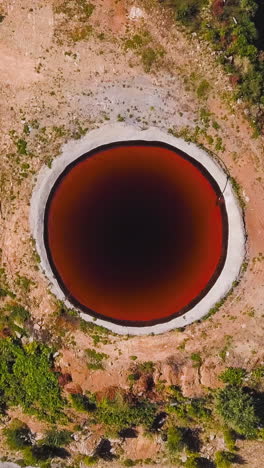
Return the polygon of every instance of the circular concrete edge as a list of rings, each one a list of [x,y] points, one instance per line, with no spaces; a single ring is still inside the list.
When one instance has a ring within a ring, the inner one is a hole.
[[[30,212],[30,224],[33,237],[36,243],[36,248],[41,260],[40,266],[50,282],[50,289],[58,299],[63,301],[67,307],[76,309],[66,298],[53,273],[48,260],[44,240],[44,216],[46,204],[49,194],[57,178],[70,163],[85,153],[99,146],[119,141],[135,140],[158,141],[169,144],[183,151],[201,163],[211,174],[223,191],[226,184],[227,177],[224,171],[208,153],[194,144],[166,133],[154,127],[144,130],[118,123],[110,125],[105,125],[88,133],[85,137],[77,141],[71,141],[62,146],[62,154],[54,160],[50,169],[46,166],[42,167],[37,177],[36,184],[32,194]],[[125,326],[112,323],[105,320],[97,319],[85,313],[79,311],[82,319],[107,328],[115,333],[129,335],[160,334],[176,328],[183,327],[205,316],[214,305],[227,294],[240,273],[243,260],[246,252],[245,247],[245,235],[243,219],[239,204],[233,192],[231,184],[228,180],[224,195],[229,227],[227,255],[223,269],[215,283],[202,300],[186,313],[167,322],[151,326],[141,327]]]

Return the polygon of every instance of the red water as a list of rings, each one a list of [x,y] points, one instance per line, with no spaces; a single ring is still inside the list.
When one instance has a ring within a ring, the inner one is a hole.
[[[182,314],[203,295],[219,274],[225,257],[226,231],[223,225],[225,221],[225,206],[216,202],[220,193],[217,186],[204,175],[191,158],[187,158],[169,148],[134,143],[105,149],[79,161],[59,180],[47,205],[45,222],[46,230],[46,245],[53,269],[62,287],[73,303],[80,305],[85,310],[94,311],[96,316],[102,316],[118,323],[130,322],[136,325],[165,321],[168,317]]]

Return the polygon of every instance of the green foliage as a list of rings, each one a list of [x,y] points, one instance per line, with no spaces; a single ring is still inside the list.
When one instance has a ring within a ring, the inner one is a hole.
[[[6,310],[9,311],[9,316],[11,320],[15,320],[17,322],[22,325],[29,319],[30,315],[29,311],[22,306],[18,304],[9,304],[6,306]]]
[[[176,19],[180,21],[184,24],[187,25],[194,21],[199,12],[200,8],[202,2],[198,0],[173,0],[172,4],[174,7],[176,14]]]
[[[92,14],[95,8],[95,6],[91,3],[90,3],[85,0],[65,0],[65,2],[55,7],[55,13],[60,14],[62,13],[70,18],[77,16],[80,21],[84,22],[88,20]]]
[[[97,457],[93,456],[84,456],[82,460],[83,463],[87,466],[92,466],[96,464],[98,460]]]
[[[50,468],[50,463],[52,459],[56,457],[65,458],[69,456],[68,452],[63,448],[46,445],[34,445],[23,450],[24,457],[23,461],[25,465],[36,466],[43,468]]]
[[[0,395],[2,395],[2,399],[7,406],[16,406],[21,405],[26,412],[38,415],[40,417],[51,421],[55,421],[62,416],[63,401],[60,394],[60,390],[56,376],[51,369],[53,363],[51,353],[51,349],[44,345],[34,342],[23,347],[20,342],[9,339],[2,339],[0,342],[0,353],[1,357],[0,366]]]
[[[216,468],[230,468],[233,462],[234,464],[236,458],[234,454],[230,452],[222,451],[217,451],[215,454],[215,460]]]
[[[114,426],[115,429],[122,429],[126,427],[137,426],[142,425],[147,428],[150,428],[153,424],[156,413],[156,405],[146,400],[139,400],[133,404],[129,404],[122,395],[117,395],[114,400],[104,399],[97,404],[97,410],[95,416],[98,421],[109,426]]]
[[[200,458],[199,454],[190,454],[187,459],[184,465],[184,468],[200,468],[201,466],[200,460],[202,459]]]
[[[9,427],[8,427],[3,430],[3,434],[4,434],[6,438],[6,442],[9,448],[13,450],[19,450],[29,446],[32,445],[31,438],[31,434],[30,430],[27,425],[22,422],[18,420],[13,420]]]
[[[256,382],[258,383],[259,382],[264,378],[264,366],[262,366],[255,368],[251,373],[251,379]]]
[[[148,47],[144,49],[141,55],[142,59],[143,67],[145,72],[149,72],[150,71],[152,66],[156,60],[158,55],[157,56],[157,52],[153,49],[154,48]]]
[[[147,44],[149,41],[150,40],[149,35],[143,35],[135,34],[131,39],[127,39],[124,43],[125,50],[126,49],[137,49]]]
[[[167,435],[167,443],[166,443],[168,451],[172,455],[179,452],[183,450],[186,445],[184,439],[184,432],[183,428],[177,427],[169,427]]]
[[[142,373],[153,373],[155,367],[153,362],[151,361],[144,361],[146,362],[138,363],[137,366],[137,370]]]
[[[199,353],[192,353],[191,356],[191,360],[194,362],[193,367],[200,367],[202,363],[202,359]]]
[[[216,409],[227,425],[235,430],[239,433],[249,437],[254,437],[256,433],[256,429],[260,422],[258,415],[256,413],[256,408],[253,396],[248,393],[243,389],[237,386],[230,385],[219,391],[216,398]]]
[[[205,421],[209,419],[211,415],[211,410],[206,406],[207,402],[205,399],[191,399],[183,397],[181,391],[176,387],[171,387],[170,389],[172,397],[171,399],[171,403],[166,409],[168,413],[175,414],[178,418],[184,422],[199,421]]]
[[[136,465],[137,463],[137,462],[131,459],[126,459],[123,461],[123,465],[127,467],[131,467]]]
[[[133,355],[132,356],[131,354],[130,359],[134,361],[135,360],[137,360],[137,356]]]
[[[236,435],[234,431],[232,429],[226,428],[223,433],[225,445],[226,445],[227,449],[231,451],[232,452],[236,450],[236,445],[235,447],[236,439]]]
[[[27,143],[24,139],[20,138],[16,141],[15,145],[16,143],[17,150],[20,155],[25,155],[29,154],[27,152]]]
[[[246,376],[246,372],[244,369],[240,368],[229,367],[224,371],[220,374],[219,379],[223,381],[225,383],[232,385],[242,385],[243,381]]]
[[[89,369],[97,370],[98,369],[104,369],[103,362],[103,360],[108,358],[108,355],[104,353],[100,353],[95,351],[94,349],[89,348],[85,350],[85,352],[87,356],[89,361],[87,365]]]
[[[46,431],[44,439],[40,442],[43,444],[51,446],[58,447],[67,445],[72,441],[71,432],[67,430],[57,430],[55,426],[54,428],[50,429],[51,430]]]
[[[11,335],[15,336],[17,332],[21,335],[25,335],[26,331],[24,328],[26,322],[29,318],[29,312],[25,308],[18,304],[10,303],[5,306],[1,311],[0,318],[0,330],[4,330],[8,331],[7,335]]]
[[[70,397],[71,402],[73,407],[74,408],[78,411],[83,412],[90,412],[95,410],[96,408],[96,406],[94,402],[92,401],[86,396],[82,394],[71,394]]]
[[[238,77],[236,95],[243,97],[250,105],[254,104],[250,117],[262,128],[264,124],[264,113],[262,105],[264,101],[264,64],[263,60],[264,40],[264,31],[263,27],[264,11],[263,2],[259,0],[232,0],[228,1],[186,0],[165,0],[165,4],[175,9],[176,19],[180,21],[192,31],[198,31],[202,37],[211,42],[211,46],[219,52],[218,60],[224,67],[227,73]],[[204,80],[197,89],[197,95],[202,98],[206,97],[209,90],[209,84]],[[206,4],[205,14],[203,14],[203,8]]]
[[[210,86],[207,80],[202,80],[199,85],[196,92],[197,92],[198,99],[199,98],[205,98],[209,92]]]

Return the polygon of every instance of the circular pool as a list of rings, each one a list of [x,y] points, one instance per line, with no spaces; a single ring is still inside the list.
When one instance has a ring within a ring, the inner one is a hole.
[[[33,232],[45,271],[55,287],[55,294],[82,312],[82,317],[91,320],[95,318],[102,324],[122,333],[161,331],[188,323],[194,311],[198,310],[204,304],[203,316],[218,299],[215,288],[223,275],[230,251],[232,236],[230,232],[230,198],[233,194],[226,175],[207,154],[193,145],[168,137],[169,141],[136,138],[144,132],[136,132],[133,138],[109,141],[102,145],[86,145],[87,151],[79,150],[79,154],[69,146],[60,165],[56,159],[54,169],[41,175],[33,196],[32,210]],[[235,267],[229,265],[229,269],[234,270],[226,283],[234,280],[234,272],[238,273],[243,251],[241,217],[236,203],[233,215],[240,221],[240,231],[236,231],[237,246],[241,254]],[[204,155],[210,163],[204,165]],[[36,208],[38,208],[38,219],[36,224]],[[178,146],[170,144],[175,141]]]
[[[207,170],[196,161],[180,151],[165,144],[134,141],[100,147],[76,160],[60,175],[49,197],[45,214],[45,243],[54,273],[67,297],[82,310],[113,322],[135,325],[150,325],[182,314],[201,299],[215,281],[222,269],[226,255],[228,226],[225,205],[220,189]]]

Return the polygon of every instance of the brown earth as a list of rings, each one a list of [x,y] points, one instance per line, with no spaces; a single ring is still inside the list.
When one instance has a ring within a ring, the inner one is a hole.
[[[216,151],[240,185],[245,205],[245,222],[247,233],[247,256],[248,266],[239,283],[220,309],[210,319],[190,325],[183,331],[174,331],[158,336],[134,337],[109,336],[106,344],[98,343],[95,348],[108,355],[103,370],[88,370],[84,350],[95,346],[92,337],[73,327],[59,327],[55,332],[62,335],[63,346],[57,359],[62,371],[71,375],[73,381],[65,385],[87,391],[100,392],[114,386],[128,390],[130,385],[127,379],[132,362],[129,356],[137,356],[138,362],[151,361],[155,364],[154,381],[181,386],[186,396],[200,396],[208,389],[220,386],[217,377],[226,366],[238,366],[251,370],[255,365],[264,365],[263,336],[264,239],[263,166],[263,137],[254,140],[243,104],[232,100],[232,89],[228,77],[224,76],[207,44],[199,42],[194,35],[188,36],[173,24],[170,18],[155,3],[155,11],[147,0],[138,2],[105,0],[96,2],[94,12],[87,21],[92,30],[83,40],[73,41],[61,27],[62,22],[70,23],[72,28],[81,27],[78,18],[55,12],[57,4],[68,3],[44,0],[37,6],[29,0],[2,0],[2,8],[6,16],[0,27],[0,113],[1,131],[0,190],[1,196],[0,223],[0,246],[8,283],[22,303],[30,309],[35,325],[35,336],[46,330],[54,334],[57,307],[56,300],[48,291],[48,283],[39,269],[30,236],[28,219],[30,198],[36,172],[59,153],[61,145],[69,138],[80,136],[85,127],[89,130],[108,122],[116,122],[121,115],[126,123],[143,128],[153,124],[166,131],[171,128],[190,131],[198,124],[207,133],[199,136],[199,141],[212,150]],[[155,50],[163,48],[165,54],[157,59],[149,72],[144,71],[140,50],[124,49],[124,41],[143,31],[148,31],[149,45]],[[154,458],[159,451],[159,442],[141,437],[126,442],[125,449],[130,458]],[[241,442],[240,453],[249,468],[259,467],[264,449],[259,442]],[[200,109],[206,109],[221,128],[206,127],[200,116]],[[201,79],[206,79],[210,85],[209,95],[199,100],[196,91]],[[141,7],[144,13],[144,19],[130,20],[128,15],[132,6]],[[27,155],[19,154],[16,142],[20,138],[27,142]],[[217,150],[207,136],[222,138],[223,151]],[[195,367],[190,355],[198,352],[203,360],[200,368]],[[24,276],[30,281],[28,289],[16,280]],[[38,432],[42,430],[41,424],[31,420],[31,427]],[[29,126],[29,134],[22,133],[26,122]],[[29,423],[30,418],[19,414],[19,418]],[[9,414],[18,417],[18,411]],[[168,466],[161,461],[159,466]],[[114,461],[111,466],[119,466]]]

